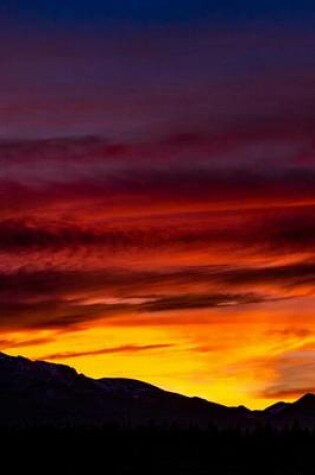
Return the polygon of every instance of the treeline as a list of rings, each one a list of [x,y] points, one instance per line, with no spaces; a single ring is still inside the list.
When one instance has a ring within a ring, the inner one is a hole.
[[[260,474],[275,475],[315,475],[315,433],[294,427],[284,432],[275,431],[268,427],[250,432],[207,430],[167,428],[119,428],[115,427],[93,428],[84,427],[78,428],[26,428],[14,429],[3,427],[1,431],[1,465],[10,469],[5,473],[22,473],[32,469],[32,473],[87,474],[128,475],[134,474],[141,475],[169,474],[176,475],[252,475]]]

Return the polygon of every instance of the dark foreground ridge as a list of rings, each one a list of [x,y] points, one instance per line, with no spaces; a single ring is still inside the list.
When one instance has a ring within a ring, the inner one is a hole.
[[[154,475],[315,475],[314,460],[315,434],[315,396],[309,394],[292,404],[283,403],[272,406],[264,411],[250,411],[244,407],[230,408],[195,398],[190,398],[164,391],[151,385],[134,380],[105,378],[94,380],[78,374],[75,370],[66,366],[32,361],[19,357],[10,357],[0,353],[0,441],[1,465],[7,473],[57,474]]]
[[[99,428],[106,426],[125,428],[150,427],[163,428],[194,428],[204,430],[210,429],[250,431],[267,427],[279,430],[287,430],[297,427],[310,430],[315,430],[315,395],[307,394],[294,403],[279,403],[270,407],[263,411],[251,411],[244,407],[228,407],[195,397],[191,398],[162,390],[149,384],[129,379],[104,378],[96,380],[77,373],[74,369],[67,366],[38,361],[32,361],[22,357],[13,357],[0,353],[0,425],[8,427],[79,427],[86,426]]]

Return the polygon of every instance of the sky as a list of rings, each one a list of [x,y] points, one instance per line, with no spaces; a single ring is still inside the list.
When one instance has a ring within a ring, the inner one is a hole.
[[[225,404],[262,408],[278,400],[292,400],[315,389],[315,97],[314,12],[310,2],[302,1],[152,1],[136,0],[80,1],[13,0],[0,3],[0,352],[70,365],[93,378],[112,376],[141,379],[171,391],[194,395]]]

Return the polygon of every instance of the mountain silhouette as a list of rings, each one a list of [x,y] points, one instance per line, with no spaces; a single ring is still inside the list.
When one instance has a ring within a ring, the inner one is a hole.
[[[303,428],[315,428],[315,395],[307,394],[294,403],[277,403],[263,411],[251,411],[245,407],[228,407],[196,397],[189,397],[166,391],[147,383],[131,379],[117,378],[93,379],[77,373],[74,369],[67,366],[40,361],[32,361],[23,357],[13,357],[0,353],[0,425],[24,427],[43,426],[51,425],[60,427],[75,426],[95,426],[114,425],[122,427],[150,426],[165,427],[193,427],[204,428],[215,427],[219,429],[248,429],[267,425],[282,429],[289,428],[298,425]]]

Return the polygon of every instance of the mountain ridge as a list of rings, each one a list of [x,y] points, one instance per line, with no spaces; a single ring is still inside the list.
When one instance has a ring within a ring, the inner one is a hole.
[[[212,426],[222,429],[244,429],[248,430],[267,425],[280,429],[285,429],[298,425],[304,428],[315,430],[315,395],[310,393],[303,396],[293,403],[279,402],[262,410],[251,410],[244,406],[229,407],[197,397],[190,397],[164,390],[149,383],[127,378],[106,378],[94,379],[79,373],[73,368],[63,364],[57,364],[44,361],[33,361],[21,356],[10,356],[0,352],[0,425],[27,426],[50,425],[58,426],[79,425],[160,426],[196,427],[205,428]]]

